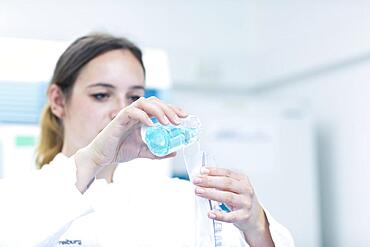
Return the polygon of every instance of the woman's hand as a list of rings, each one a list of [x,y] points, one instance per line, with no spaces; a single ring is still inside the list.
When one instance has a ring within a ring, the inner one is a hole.
[[[254,192],[254,190],[247,176],[243,174],[226,169],[211,167],[202,168],[201,175],[193,179],[193,183],[196,185],[195,192],[198,196],[208,199],[226,204],[231,211],[230,212],[226,212],[215,210],[210,211],[208,215],[211,218],[220,221],[232,223],[243,232],[246,240],[250,246],[274,246],[269,230],[269,225],[263,209],[259,203]]]
[[[176,125],[180,123],[182,118],[186,117],[187,113],[176,107],[167,105],[155,97],[145,98],[142,97],[127,107],[121,110],[113,120],[98,135],[88,147],[92,149],[92,153],[97,165],[103,166],[108,164],[126,162],[136,158],[158,158],[151,153],[141,138],[140,129],[143,124],[150,126],[153,124],[151,117],[156,117],[161,124],[166,125],[171,123]]]
[[[117,115],[94,139],[88,146],[80,150],[76,153],[75,158],[77,169],[77,181],[76,185],[82,193],[85,191],[99,169],[109,164],[126,162],[136,158],[150,158],[155,159],[160,158],[153,155],[141,138],[140,128],[144,124],[149,126],[154,125],[150,117],[156,117],[160,123],[164,125],[171,124],[179,124],[183,118],[188,114],[179,108],[165,104],[156,97],[144,98],[142,97],[128,106],[122,109]],[[174,156],[171,154],[163,158]]]

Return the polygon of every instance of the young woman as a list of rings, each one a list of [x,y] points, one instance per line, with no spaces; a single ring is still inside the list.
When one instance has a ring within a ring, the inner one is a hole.
[[[68,47],[57,63],[48,92],[49,103],[46,107],[41,120],[41,138],[37,156],[37,161],[40,168],[49,163],[51,168],[67,162],[68,158],[81,149],[76,158],[77,166],[77,188],[83,193],[95,179],[105,181],[109,184],[95,182],[89,191],[89,202],[95,211],[72,222],[65,232],[56,243],[61,246],[71,243],[80,243],[84,246],[168,246],[195,246],[199,241],[193,232],[197,224],[194,211],[194,190],[190,183],[173,179],[155,178],[145,174],[145,170],[122,170],[123,175],[119,177],[116,173],[117,164],[140,158],[157,158],[150,153],[140,137],[140,124],[152,125],[150,116],[156,116],[162,124],[178,124],[187,114],[179,108],[168,105],[156,98],[144,99],[145,72],[140,49],[131,42],[126,39],[103,34],[94,34],[79,38]],[[207,168],[195,181],[195,194],[201,197],[226,203],[233,210],[228,213],[210,210],[207,217],[232,224],[223,224],[226,246],[293,246],[289,232],[273,220],[260,205],[246,176],[226,169],[216,168]],[[146,190],[137,189],[141,183],[148,183]],[[84,163],[94,164],[80,169]]]

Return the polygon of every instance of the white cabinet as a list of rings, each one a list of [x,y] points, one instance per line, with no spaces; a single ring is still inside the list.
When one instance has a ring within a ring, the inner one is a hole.
[[[35,150],[39,132],[39,127],[32,125],[0,125],[0,176],[3,177],[16,176],[27,173],[35,169]]]

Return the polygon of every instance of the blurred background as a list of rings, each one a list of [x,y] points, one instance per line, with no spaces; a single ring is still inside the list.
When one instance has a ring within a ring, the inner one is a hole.
[[[199,116],[202,122],[201,147],[212,153],[218,165],[241,170],[247,173],[255,187],[259,199],[277,220],[291,230],[297,246],[361,247],[370,246],[370,229],[367,224],[370,213],[370,1],[358,0],[293,1],[205,0],[201,1],[161,0],[156,1],[140,0],[108,0],[102,1],[86,0],[42,1],[1,0],[0,5],[0,177],[13,176],[34,169],[33,157],[39,129],[37,125],[41,109],[46,99],[46,89],[57,59],[71,41],[92,31],[104,31],[128,37],[144,49],[148,76],[147,81],[148,95],[156,95],[164,100],[178,105]],[[180,155],[169,163],[166,172],[179,178],[187,175]]]

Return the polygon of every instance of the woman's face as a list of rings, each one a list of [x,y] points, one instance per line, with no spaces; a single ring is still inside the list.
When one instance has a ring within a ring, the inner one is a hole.
[[[90,61],[81,71],[75,82],[70,96],[65,106],[63,117],[64,135],[63,153],[67,154],[72,154],[80,148],[89,144],[96,135],[115,117],[119,110],[129,105],[140,97],[144,96],[144,72],[142,67],[139,62],[129,50],[113,50],[99,56]]]

